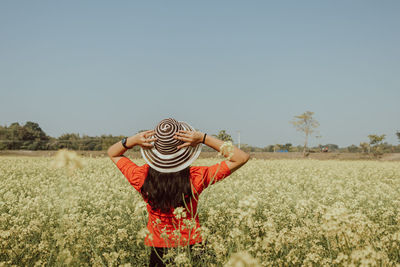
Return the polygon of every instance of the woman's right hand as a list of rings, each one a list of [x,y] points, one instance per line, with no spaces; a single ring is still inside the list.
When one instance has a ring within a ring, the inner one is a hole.
[[[149,130],[147,131],[141,132],[129,138],[128,139],[127,143],[128,147],[132,147],[136,145],[138,145],[142,147],[143,148],[150,148],[154,145],[150,143],[153,142],[157,140],[158,139],[154,137],[155,133],[155,131],[153,130]]]
[[[155,133],[153,130],[149,130],[151,131],[145,131],[132,136],[127,138],[126,145],[126,147],[123,146],[121,141],[117,142],[108,148],[107,153],[111,159],[116,165],[120,158],[121,159],[123,155],[127,150],[127,148],[131,148],[137,145],[139,145],[143,148],[150,148],[154,145],[150,143],[158,139],[153,137]]]
[[[181,130],[175,134],[174,138],[178,140],[185,142],[177,147],[177,149],[180,149],[189,146],[195,146],[202,142],[202,141],[204,137],[204,133],[202,133],[198,131],[189,131]]]

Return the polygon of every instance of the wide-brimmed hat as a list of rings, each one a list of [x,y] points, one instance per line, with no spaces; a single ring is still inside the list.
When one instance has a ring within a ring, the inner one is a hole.
[[[166,173],[177,172],[189,166],[199,155],[201,151],[201,143],[194,147],[190,146],[185,147],[178,150],[177,147],[185,142],[175,139],[174,140],[175,133],[181,130],[194,131],[195,129],[187,123],[170,118],[161,121],[154,130],[157,140],[153,142],[153,147],[149,149],[141,148],[141,153],[146,162],[154,169],[160,172]]]

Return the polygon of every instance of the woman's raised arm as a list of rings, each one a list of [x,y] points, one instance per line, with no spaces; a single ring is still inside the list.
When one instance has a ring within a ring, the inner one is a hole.
[[[203,133],[196,131],[186,131],[180,130],[182,131],[177,132],[175,138],[184,142],[185,143],[177,147],[179,149],[188,146],[195,146],[203,141],[205,136],[204,144],[214,149],[219,152],[221,146],[224,142],[212,136],[206,135]],[[233,153],[229,160],[226,161],[227,165],[230,169],[231,173],[238,169],[246,163],[250,157],[249,154],[241,150],[234,146]],[[227,156],[229,155],[224,155]]]

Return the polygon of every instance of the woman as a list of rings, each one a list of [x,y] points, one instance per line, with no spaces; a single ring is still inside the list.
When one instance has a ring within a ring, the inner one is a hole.
[[[202,143],[219,152],[224,142],[206,134],[195,130],[185,122],[179,122],[173,119],[164,119],[156,126],[155,130],[145,131],[124,139],[108,148],[108,155],[132,185],[142,196],[147,205],[149,216],[147,228],[149,232],[145,239],[145,245],[153,247],[150,257],[149,266],[165,266],[161,259],[168,247],[187,246],[191,248],[194,244],[202,242],[199,219],[197,212],[197,204],[200,194],[207,186],[223,179],[242,166],[248,161],[250,155],[235,147],[228,159],[212,166],[189,166],[200,154]],[[140,146],[142,155],[147,164],[138,166],[123,155],[126,151],[135,146]]]

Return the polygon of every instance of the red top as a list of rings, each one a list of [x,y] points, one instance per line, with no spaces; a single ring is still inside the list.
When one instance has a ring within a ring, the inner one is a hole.
[[[192,206],[190,206],[190,202],[186,204],[189,209],[184,209],[186,212],[186,218],[177,218],[171,213],[167,214],[153,211],[148,203],[147,209],[149,216],[147,227],[150,233],[145,238],[145,245],[157,247],[175,247],[179,245],[184,246],[190,244],[202,242],[201,236],[199,230],[200,225],[197,210],[197,203],[201,192],[211,184],[221,180],[230,175],[230,170],[224,160],[222,162],[209,167],[205,166],[194,166],[190,167],[190,179],[194,196],[191,198]],[[132,186],[139,192],[147,176],[149,165],[138,166],[126,157],[122,157],[117,163],[117,166],[127,179]],[[185,221],[194,219],[195,225],[186,227]],[[161,237],[164,228],[164,235],[165,240]],[[180,232],[176,231],[180,227]],[[160,222],[157,224],[157,219]],[[145,202],[147,202],[144,197]]]

